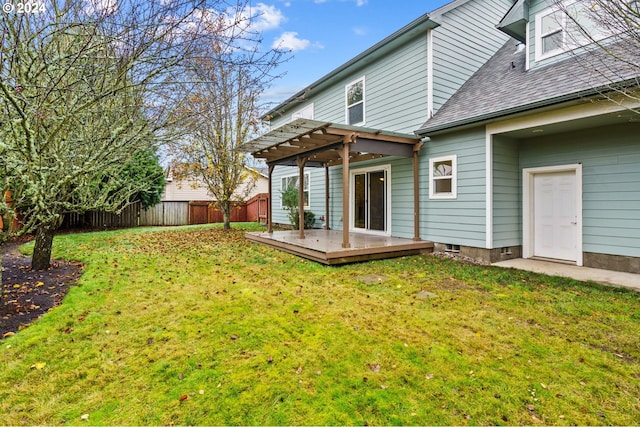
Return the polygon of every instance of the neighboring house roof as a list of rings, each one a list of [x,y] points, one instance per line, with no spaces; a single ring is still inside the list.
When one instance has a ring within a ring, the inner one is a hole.
[[[288,110],[292,105],[296,105],[309,99],[312,92],[316,93],[321,90],[335,83],[335,81],[343,78],[345,74],[363,65],[365,58],[370,62],[385,55],[399,45],[428,29],[433,29],[440,25],[438,21],[442,15],[472,0],[454,0],[429,13],[423,15],[400,29],[376,44],[306,87],[263,115],[262,119],[269,120],[277,114],[282,114]]]
[[[570,56],[566,59],[546,66],[526,70],[525,58],[526,50],[517,48],[520,43],[511,39],[459,89],[440,109],[432,118],[426,121],[416,134],[423,135],[475,123],[537,108],[549,106],[562,102],[575,100],[613,89],[612,81],[617,87],[638,86],[638,65],[616,60],[599,49],[577,55]],[[619,50],[625,54],[624,47]]]

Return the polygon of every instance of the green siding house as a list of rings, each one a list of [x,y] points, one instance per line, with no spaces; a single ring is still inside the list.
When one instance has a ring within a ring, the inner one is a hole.
[[[477,166],[457,164],[458,197],[446,201],[428,200],[424,208],[425,218],[434,218],[425,228],[423,237],[444,244],[459,245],[461,252],[493,261],[515,257],[551,259],[585,266],[640,273],[640,119],[637,93],[640,56],[625,49],[625,34],[609,34],[605,39],[599,26],[588,36],[579,34],[576,29],[591,29],[594,25],[576,23],[590,18],[593,9],[590,2],[567,2],[559,4],[540,0],[519,0],[497,26],[512,38],[459,89],[435,115],[424,123],[415,134],[430,138],[421,156],[456,156],[474,146],[482,164],[482,173],[476,176],[476,197],[471,198],[460,191],[469,184],[466,174],[479,172]],[[455,220],[470,227],[470,235],[460,235],[441,231],[451,219],[439,213],[444,209],[460,212]],[[478,202],[477,196],[483,205],[471,214],[466,214],[469,201]],[[595,40],[617,56],[605,54],[603,49],[592,49]]]
[[[602,53],[603,49],[589,49],[587,41],[597,40],[615,51],[623,34],[596,34],[593,38],[579,37],[570,23],[583,22],[585,28],[593,28],[581,1],[562,4],[537,0],[457,0],[419,18],[269,111],[264,118],[270,121],[272,131],[245,148],[268,161],[272,188],[272,223],[288,224],[279,194],[289,186],[298,186],[302,176],[305,209],[315,212],[318,227],[364,234],[431,241],[438,250],[458,251],[467,256],[492,262],[517,257],[535,257],[588,266],[640,273],[640,119],[637,98],[624,96],[637,85],[638,69]],[[319,149],[308,148],[302,163],[292,155],[312,132],[342,135],[341,131],[365,135],[363,141],[331,147],[335,156],[322,156]],[[412,147],[407,154],[388,147],[392,140]],[[341,166],[346,154],[354,163]],[[307,131],[290,138],[298,128]],[[565,18],[574,12],[579,19]]]

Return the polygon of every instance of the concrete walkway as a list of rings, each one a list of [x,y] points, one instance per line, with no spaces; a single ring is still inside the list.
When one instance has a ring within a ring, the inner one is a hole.
[[[539,260],[527,259],[520,258],[495,263],[492,265],[508,268],[512,268],[555,276],[567,277],[583,281],[591,281],[606,285],[624,287],[640,292],[640,274],[629,273],[591,268]]]

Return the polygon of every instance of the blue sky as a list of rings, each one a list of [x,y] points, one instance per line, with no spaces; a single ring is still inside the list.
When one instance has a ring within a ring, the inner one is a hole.
[[[277,80],[264,96],[266,100],[280,102],[285,100],[292,95],[417,18],[449,2],[448,0],[266,0],[251,2],[260,14],[260,24],[265,44],[272,46],[279,45],[292,51],[293,58],[279,67],[279,71],[287,74],[282,78]]]

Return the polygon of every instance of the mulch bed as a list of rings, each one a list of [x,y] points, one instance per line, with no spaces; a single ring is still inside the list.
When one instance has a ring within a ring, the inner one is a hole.
[[[35,320],[54,307],[60,305],[70,286],[76,283],[83,267],[81,263],[53,260],[49,269],[42,271],[31,271],[31,258],[20,253],[17,248],[26,241],[22,239],[6,242],[2,247],[2,294],[0,300],[0,339],[10,336],[25,328]]]

